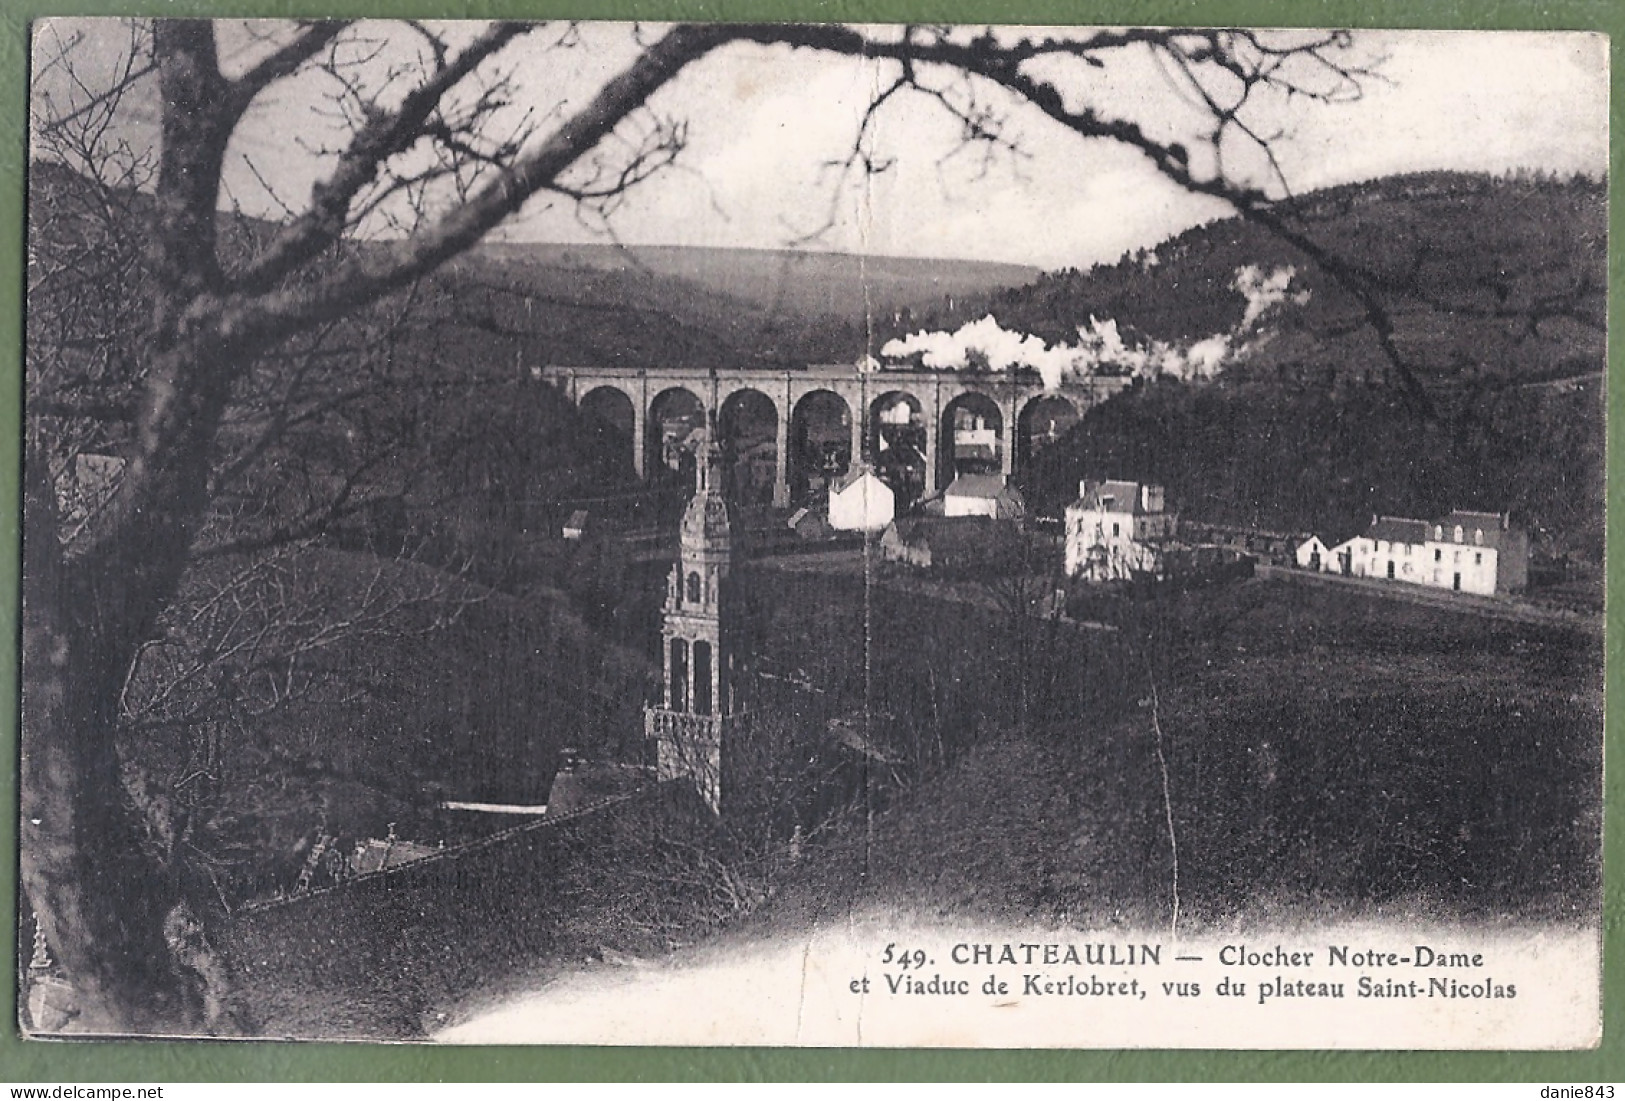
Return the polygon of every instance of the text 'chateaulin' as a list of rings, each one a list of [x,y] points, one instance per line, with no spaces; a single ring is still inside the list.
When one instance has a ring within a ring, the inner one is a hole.
[[[1260,1006],[1283,998],[1344,998],[1350,994],[1360,999],[1515,999],[1516,984],[1499,981],[1492,975],[1465,973],[1486,967],[1483,953],[1416,945],[1398,949],[1330,944],[1323,949],[1225,944],[1211,957],[1193,953],[1166,957],[1164,945],[1147,943],[963,942],[952,945],[946,953],[946,967],[938,968],[936,954],[922,947],[902,947],[892,941],[880,952],[883,984],[873,984],[867,975],[850,980],[852,994],[967,996],[976,993],[996,997],[1127,997],[1144,1000],[1159,984],[1141,985],[1140,979],[1111,974],[1032,971],[986,973],[980,982],[952,973],[957,968],[1107,968],[1154,967],[1188,968],[1216,961],[1225,975],[1209,988],[1216,997],[1254,997]],[[1202,982],[1182,978],[1160,983],[1161,995],[1188,999],[1203,996]],[[1431,974],[1412,978],[1358,974],[1351,985],[1342,970],[1419,969]],[[1300,978],[1272,972],[1281,968],[1329,970],[1338,974]]]

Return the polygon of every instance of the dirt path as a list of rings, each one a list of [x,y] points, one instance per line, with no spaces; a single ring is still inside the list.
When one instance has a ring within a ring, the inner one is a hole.
[[[1256,567],[1256,576],[1261,579],[1306,585],[1349,589],[1384,598],[1506,620],[1574,627],[1601,634],[1606,626],[1602,615],[1588,615],[1570,610],[1539,605],[1509,597],[1488,596],[1451,592],[1398,582],[1388,582],[1380,579],[1349,577],[1262,564]]]

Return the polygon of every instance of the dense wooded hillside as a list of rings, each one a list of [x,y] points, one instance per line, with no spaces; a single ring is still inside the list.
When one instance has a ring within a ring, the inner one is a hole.
[[[1373,280],[1394,317],[1396,339],[1432,384],[1492,377],[1523,382],[1601,369],[1606,237],[1606,190],[1595,180],[1432,173],[1388,178],[1313,192],[1297,199],[1286,221],[1320,247]],[[1029,284],[878,326],[881,341],[914,328],[950,328],[993,311],[1004,326],[1055,341],[1071,339],[1091,317],[1116,319],[1127,335],[1189,343],[1236,325],[1247,302],[1234,283],[1239,268],[1295,268],[1294,289],[1309,291],[1308,302],[1279,312],[1275,336],[1245,361],[1248,375],[1277,374],[1289,366],[1359,378],[1382,371],[1358,302],[1297,248],[1260,225],[1232,217],[1190,229],[1152,248],[1124,255],[1115,265],[1047,273]]]
[[[1458,507],[1515,512],[1549,550],[1601,560],[1603,537],[1606,208],[1604,187],[1593,180],[1429,174],[1335,188],[1300,199],[1297,224],[1305,234],[1365,279],[1383,315],[1376,319],[1350,291],[1270,231],[1235,218],[1199,227],[1105,269],[1051,273],[1030,285],[915,321],[915,327],[951,328],[989,311],[1006,327],[1061,342],[1092,317],[1116,319],[1128,344],[1155,339],[1185,345],[1238,325],[1248,302],[1234,284],[1240,268],[1293,268],[1294,299],[1281,303],[1213,381],[1201,382],[1146,377],[1135,391],[1094,411],[1029,474],[1030,489],[1050,509],[1060,506],[1085,474],[1163,480],[1182,511],[1207,519],[1339,533],[1358,527],[1374,513],[1427,515]],[[1379,325],[1385,325],[1412,388],[1378,343]]]

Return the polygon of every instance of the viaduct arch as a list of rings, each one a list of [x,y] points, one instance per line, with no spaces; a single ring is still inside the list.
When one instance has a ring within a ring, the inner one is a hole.
[[[924,470],[920,496],[932,496],[952,478],[958,453],[960,468],[975,463],[1009,476],[1030,461],[1030,434],[1048,433],[1132,385],[1130,378],[1094,377],[1068,381],[1048,391],[1036,376],[965,371],[864,371],[852,365],[813,365],[803,368],[721,368],[539,367],[533,373],[609,423],[625,421],[630,405],[630,424],[615,427],[628,437],[637,475],[647,477],[658,460],[661,410],[678,390],[692,396],[703,416],[717,416],[726,436],[731,419],[742,407],[771,408],[773,435],[772,503],[783,508],[790,503],[795,448],[803,442],[791,438],[797,413],[809,396],[825,390],[845,403],[845,459],[875,461],[900,444],[924,450],[913,465]],[[908,408],[907,422],[895,409],[900,402]]]

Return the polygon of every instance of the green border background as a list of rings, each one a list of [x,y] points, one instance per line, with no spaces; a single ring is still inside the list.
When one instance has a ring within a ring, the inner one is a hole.
[[[1601,1049],[1575,1053],[1453,1053],[1122,1051],[1016,1052],[598,1048],[462,1048],[323,1044],[115,1042],[67,1044],[23,1043],[16,1032],[13,964],[0,971],[0,1082],[50,1084],[107,1082],[664,1080],[1373,1081],[1526,1081],[1540,1084],[1625,1082],[1625,983],[1621,970],[1625,792],[1616,767],[1606,779],[1605,1028]],[[913,22],[1281,25],[1466,29],[1590,30],[1611,34],[1611,134],[1623,133],[1625,4],[1609,0],[951,0],[397,0],[0,0],[0,763],[0,940],[0,960],[15,960],[14,895],[15,887],[18,643],[18,478],[21,393],[27,50],[29,20],[50,15],[539,17]],[[1622,644],[1618,608],[1625,586],[1610,568],[1607,652],[1609,758],[1622,748]],[[1625,398],[1609,387],[1609,541],[1615,547],[1625,528],[1620,505]],[[1610,151],[1610,314],[1617,317],[1625,279],[1619,242],[1625,229],[1620,145]],[[1620,365],[1625,327],[1615,325],[1609,333],[1610,368]]]

